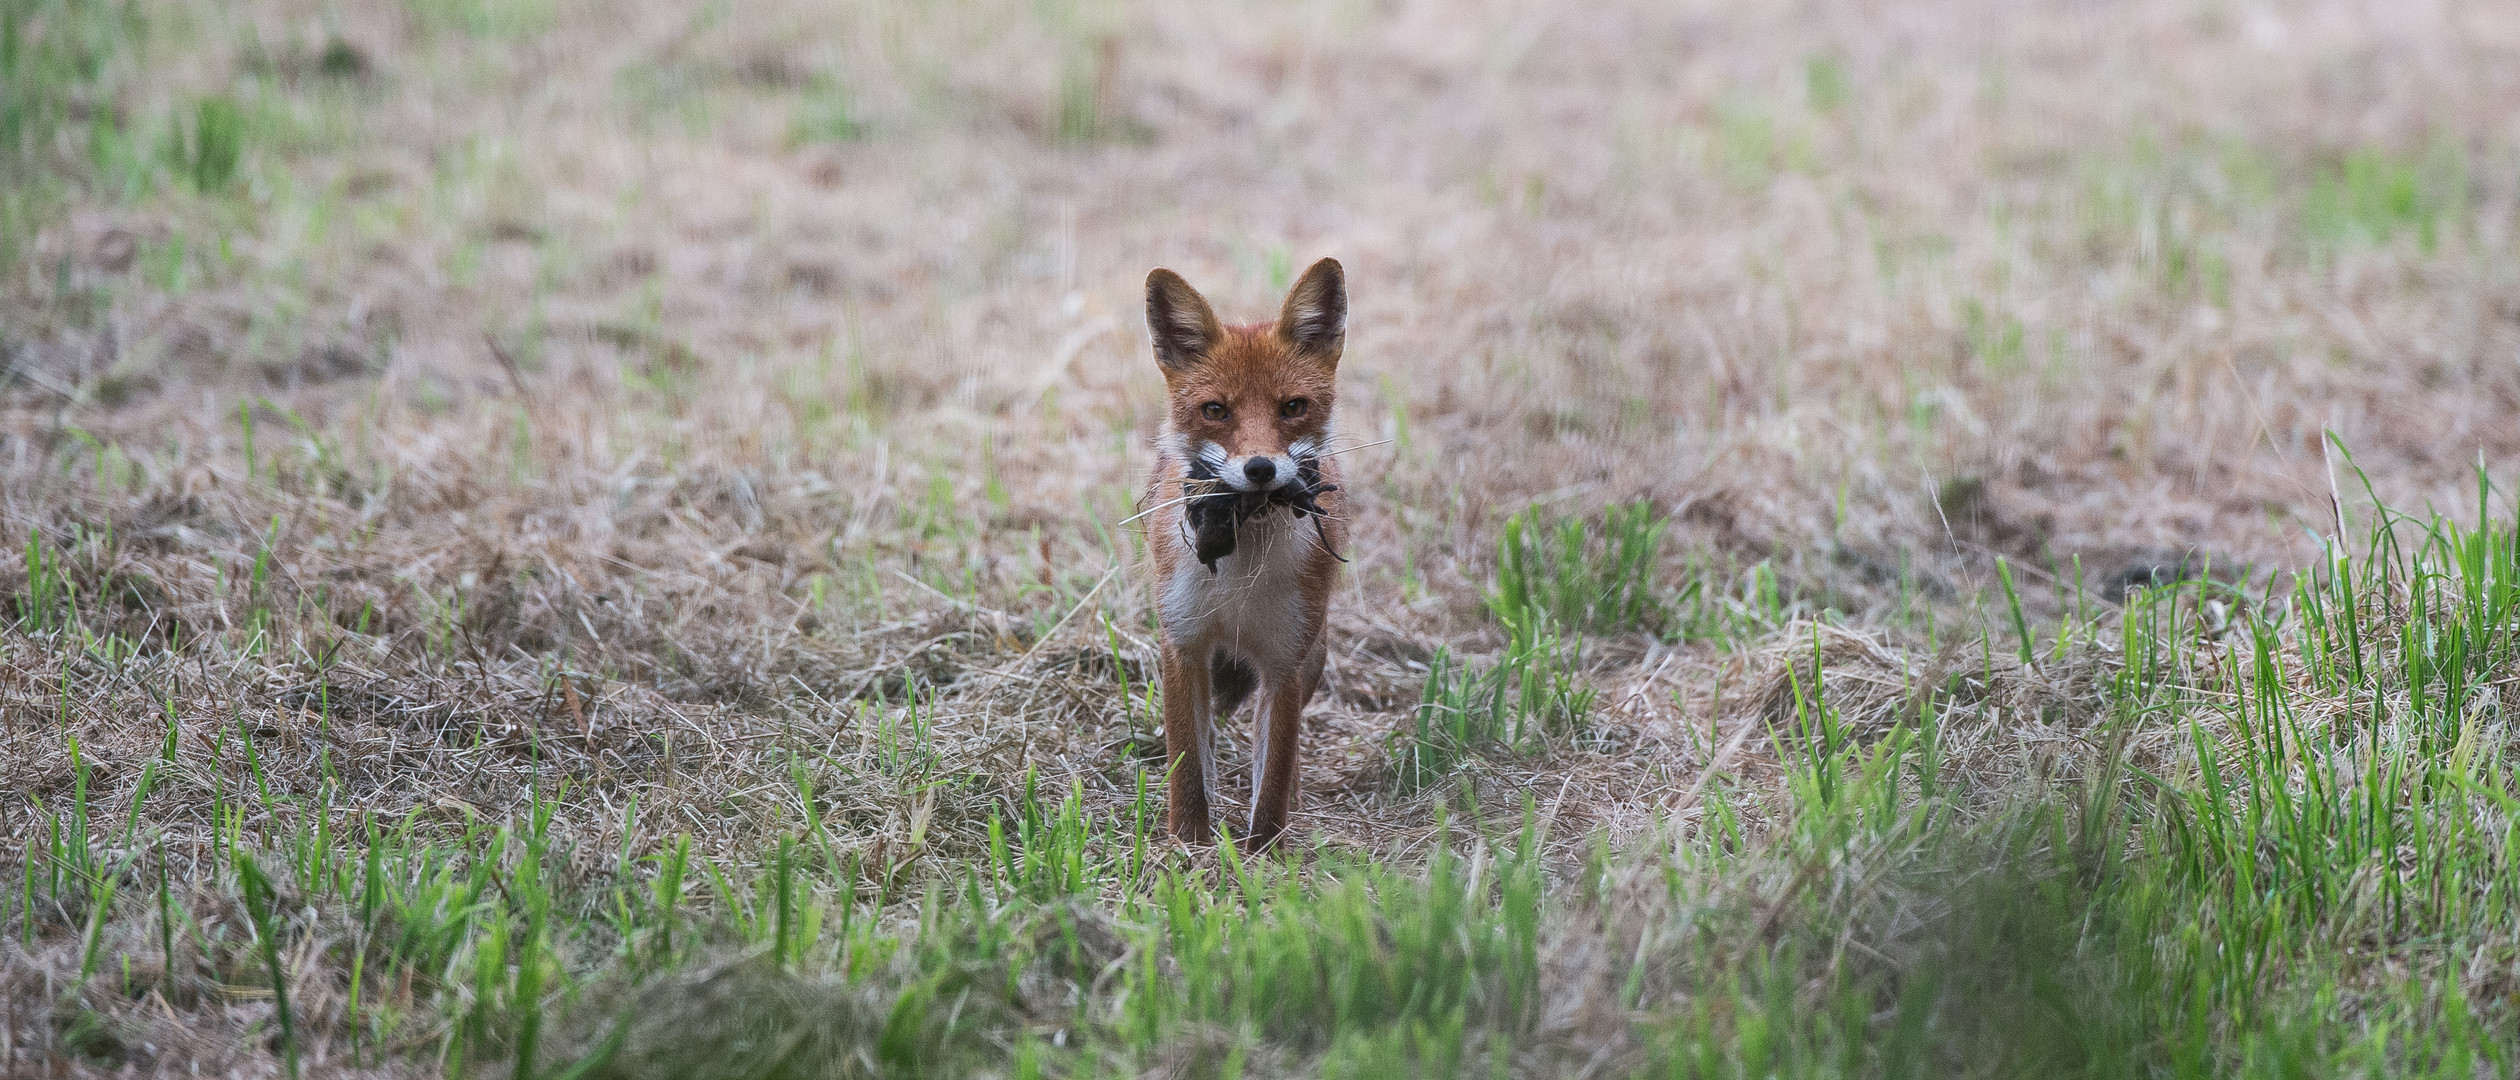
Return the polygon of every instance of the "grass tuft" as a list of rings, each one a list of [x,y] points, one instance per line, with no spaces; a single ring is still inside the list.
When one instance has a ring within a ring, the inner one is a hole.
[[[1543,519],[1535,509],[1513,515],[1505,521],[1499,542],[1496,582],[1488,597],[1488,609],[1521,641],[1552,623],[1580,630],[1610,632],[1652,627],[1666,614],[1655,587],[1666,523],[1649,500],[1607,507],[1598,526],[1579,518]]]
[[[242,112],[235,100],[225,96],[204,97],[196,103],[190,133],[184,152],[184,174],[195,190],[206,194],[221,190],[234,178],[241,160],[244,137]]]
[[[2413,235],[2421,251],[2432,252],[2444,236],[2462,231],[2470,202],[2468,170],[2462,153],[2447,144],[2420,155],[2405,156],[2370,147],[2353,150],[2333,164],[2318,169],[2302,209],[2304,227],[2311,237],[2326,245],[2385,244],[2400,235]]]

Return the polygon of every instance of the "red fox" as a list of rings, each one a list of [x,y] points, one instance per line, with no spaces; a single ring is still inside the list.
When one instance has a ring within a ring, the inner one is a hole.
[[[1168,386],[1169,412],[1157,445],[1146,518],[1162,631],[1161,679],[1169,780],[1167,825],[1184,842],[1209,843],[1216,776],[1213,725],[1227,722],[1256,689],[1263,693],[1253,744],[1254,780],[1246,844],[1256,850],[1277,842],[1296,797],[1300,712],[1318,688],[1326,657],[1325,620],[1346,541],[1335,464],[1327,450],[1347,307],[1342,267],[1328,257],[1312,265],[1292,287],[1274,324],[1222,325],[1205,299],[1172,270],[1155,268],[1146,282],[1146,312],[1157,361]]]

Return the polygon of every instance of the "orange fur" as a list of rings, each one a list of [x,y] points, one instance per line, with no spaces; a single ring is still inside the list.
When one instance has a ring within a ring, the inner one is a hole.
[[[1210,792],[1214,782],[1211,725],[1225,723],[1256,681],[1261,703],[1255,730],[1255,786],[1246,840],[1254,849],[1271,845],[1281,836],[1299,788],[1297,740],[1302,708],[1317,690],[1326,654],[1324,624],[1346,541],[1340,492],[1321,493],[1317,519],[1281,506],[1234,528],[1234,550],[1208,567],[1200,562],[1183,500],[1218,483],[1261,488],[1255,458],[1267,458],[1275,480],[1299,485],[1293,465],[1317,468],[1319,484],[1338,484],[1337,462],[1327,454],[1346,309],[1343,273],[1335,260],[1323,259],[1298,280],[1276,322],[1225,327],[1196,292],[1169,270],[1157,269],[1148,278],[1148,319],[1167,384],[1170,407],[1147,494],[1147,529],[1163,635],[1161,670],[1169,777],[1168,827],[1181,840],[1205,843],[1211,839]],[[1193,482],[1191,473],[1201,469],[1225,479]]]

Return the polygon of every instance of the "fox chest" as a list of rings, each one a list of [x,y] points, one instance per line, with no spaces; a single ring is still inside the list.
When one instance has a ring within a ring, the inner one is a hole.
[[[1194,652],[1228,649],[1266,666],[1299,660],[1309,646],[1310,612],[1304,593],[1304,575],[1310,561],[1309,535],[1298,531],[1292,515],[1279,513],[1240,524],[1236,531],[1234,552],[1217,560],[1214,571],[1187,556],[1179,561],[1160,598],[1165,632],[1175,645]]]

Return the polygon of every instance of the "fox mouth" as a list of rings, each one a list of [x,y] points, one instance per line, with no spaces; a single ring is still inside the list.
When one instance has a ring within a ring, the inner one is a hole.
[[[1313,517],[1317,522],[1325,512],[1318,502],[1319,497],[1340,489],[1321,480],[1318,454],[1293,455],[1292,475],[1272,473],[1267,487],[1239,486],[1234,481],[1255,482],[1251,475],[1232,476],[1207,454],[1194,457],[1185,471],[1184,522],[1194,537],[1194,553],[1203,566],[1216,573],[1216,562],[1235,551],[1237,528],[1245,521],[1266,516],[1282,505],[1296,518]]]

